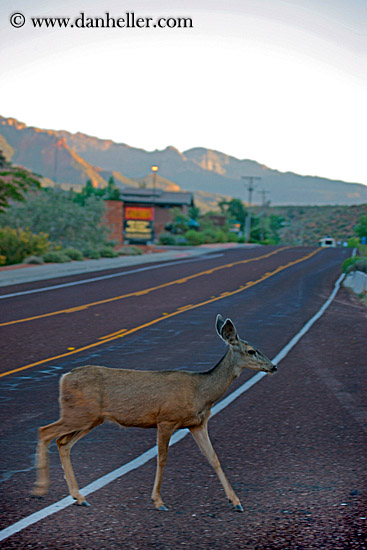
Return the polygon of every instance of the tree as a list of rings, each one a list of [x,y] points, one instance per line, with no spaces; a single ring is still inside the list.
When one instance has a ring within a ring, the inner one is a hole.
[[[251,220],[250,241],[255,242],[261,242],[262,238],[266,237],[266,231],[264,227],[262,229],[261,223],[261,219],[260,217],[253,214],[252,213]]]
[[[247,214],[247,210],[242,201],[238,198],[234,198],[230,200],[221,200],[218,204],[221,211],[226,217],[230,221],[235,221],[241,224],[241,230],[243,231]]]
[[[363,238],[361,237],[367,237],[367,215],[362,215],[359,219],[359,223],[355,228],[355,232],[357,236],[361,239]]]
[[[10,205],[12,201],[24,201],[26,193],[33,188],[34,189],[40,189],[40,183],[36,175],[21,167],[11,165],[11,163],[7,161],[2,151],[0,149],[0,212],[4,212]]]
[[[270,239],[274,244],[278,244],[281,240],[280,237],[279,232],[284,223],[284,217],[278,215],[272,214],[265,219],[265,236],[264,234],[265,239]]]
[[[88,179],[86,182],[85,186],[82,188],[80,192],[75,194],[74,198],[74,202],[75,202],[82,206],[85,206],[87,199],[93,196],[96,197],[102,197],[105,192],[105,189],[101,188],[95,188],[93,185],[92,180]]]
[[[108,200],[120,200],[121,196],[121,192],[116,185],[113,176],[111,176],[108,181],[108,183],[105,194],[103,197],[104,198]]]
[[[6,159],[4,155],[2,150],[0,150],[0,169],[3,169],[9,166],[9,162]]]
[[[200,216],[201,212],[200,213],[200,208],[194,205],[192,206],[190,206],[188,210],[188,213],[191,219],[196,220],[198,220]]]
[[[104,201],[94,195],[85,198],[84,206],[75,201],[75,193],[67,192],[57,189],[48,188],[40,191],[37,196],[29,195],[24,203],[12,205],[6,212],[0,215],[0,226],[7,226],[17,229],[29,228],[34,233],[47,233],[52,243],[66,247],[75,247],[83,250],[88,247],[93,248],[106,244],[108,238],[109,230],[102,222],[105,211]]]
[[[186,215],[177,207],[172,209],[173,217],[173,221],[169,225],[171,229],[172,232],[176,234],[182,234],[186,232],[190,227],[189,222],[190,222],[190,218]]]
[[[89,179],[87,180],[85,185],[80,192],[75,195],[74,201],[82,206],[86,204],[87,199],[93,196],[99,198],[110,200],[120,200],[121,195],[120,191],[116,185],[113,177],[111,176],[108,182],[107,187],[102,188],[94,187],[92,181]]]

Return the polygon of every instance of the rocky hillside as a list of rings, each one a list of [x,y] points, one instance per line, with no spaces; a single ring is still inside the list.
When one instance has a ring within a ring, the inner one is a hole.
[[[274,207],[266,208],[264,214],[269,215],[281,216],[284,220],[279,233],[284,244],[298,244],[316,246],[320,238],[327,236],[331,236],[341,243],[346,242],[355,235],[354,229],[358,224],[361,217],[367,215],[367,204],[349,206],[292,206]],[[255,215],[261,215],[262,209],[255,208]]]

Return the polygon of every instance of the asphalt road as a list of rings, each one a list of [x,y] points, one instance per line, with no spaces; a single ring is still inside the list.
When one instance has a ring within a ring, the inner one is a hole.
[[[363,452],[366,441],[366,419],[363,396],[366,384],[363,369],[366,365],[367,316],[364,308],[341,288],[329,308],[280,362],[278,375],[263,379],[209,421],[210,437],[226,472],[245,509],[244,515],[233,512],[216,477],[189,435],[170,448],[161,494],[170,511],[156,513],[150,500],[155,468],[155,459],[124,475],[88,496],[91,508],[68,506],[24,528],[1,541],[4,548],[58,548],[219,549],[225,548],[274,549],[366,548],[365,471]],[[139,369],[176,369],[205,370],[216,364],[226,350],[214,330],[216,313],[233,319],[242,338],[247,339],[273,359],[327,301],[340,274],[340,266],[348,250],[262,247],[254,249],[234,249],[190,262],[159,268],[159,263],[146,270],[120,269],[121,275],[93,282],[1,299],[1,387],[2,499],[1,528],[6,529],[68,495],[55,443],[50,447],[52,487],[48,495],[41,500],[29,496],[35,475],[34,456],[38,427],[58,419],[58,377],[76,366],[92,364]],[[128,463],[155,445],[155,430],[131,429],[126,431],[106,422],[74,446],[72,461],[80,488]],[[1,288],[0,295],[18,293],[90,278],[94,274],[84,275]],[[254,375],[247,370],[230,389],[228,394]]]

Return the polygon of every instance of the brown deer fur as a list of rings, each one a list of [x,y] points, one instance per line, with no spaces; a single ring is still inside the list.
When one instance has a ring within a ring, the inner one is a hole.
[[[49,487],[48,448],[51,441],[56,438],[61,461],[70,493],[79,505],[88,505],[84,496],[80,494],[70,460],[70,452],[73,445],[95,427],[107,420],[113,421],[125,427],[157,428],[158,457],[156,475],[152,495],[155,507],[160,510],[166,510],[160,495],[161,481],[171,435],[176,429],[188,428],[202,451],[217,474],[227,496],[237,511],[243,510],[240,502],[224,474],[208,436],[207,425],[212,405],[223,395],[235,378],[239,376],[244,367],[273,374],[277,370],[269,359],[248,343],[239,338],[235,327],[230,319],[224,321],[219,314],[215,323],[219,336],[229,345],[226,354],[212,370],[200,373],[181,371],[137,371],[125,369],[114,369],[101,366],[89,366],[79,367],[64,375],[60,381],[60,404],[61,418],[56,422],[40,428],[37,452],[37,479],[33,494],[43,496]]]

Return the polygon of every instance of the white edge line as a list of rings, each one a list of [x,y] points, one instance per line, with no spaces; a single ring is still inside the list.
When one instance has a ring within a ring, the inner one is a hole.
[[[154,446],[136,458],[84,487],[80,492],[85,496],[94,492],[120,477],[141,466],[153,458],[157,456],[157,446]],[[16,533],[69,506],[75,502],[70,495],[49,506],[27,517],[0,531],[0,541],[5,539]],[[336,295],[346,274],[342,274],[335,283],[332,293],[319,310],[272,360],[273,363],[278,364],[310,329],[313,325],[323,314],[332,302]],[[225,408],[243,393],[249,389],[266,376],[266,372],[258,372],[238,388],[213,407],[211,416],[213,416]],[[175,432],[170,441],[171,446],[182,440],[189,432],[188,428]]]
[[[74,281],[57,285],[45,287],[2,295],[0,295],[0,299],[10,298],[18,296],[36,293],[79,285],[122,276],[133,274],[149,270],[163,268],[179,264],[212,259],[222,256],[224,254],[219,254],[215,255],[203,255],[188,259],[171,261],[157,265],[144,267],[122,272],[91,278],[85,279],[78,281]],[[65,275],[60,275],[60,278],[80,275],[84,275],[86,273],[75,273],[73,274]],[[106,271],[110,269],[115,269],[113,268],[106,268]],[[19,284],[27,284],[27,282],[22,283],[16,283]],[[29,283],[35,282],[37,281],[29,281]],[[14,286],[10,284],[9,286]]]

